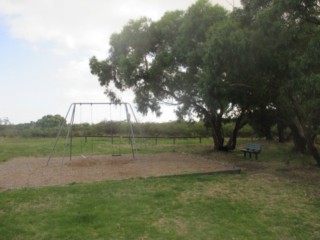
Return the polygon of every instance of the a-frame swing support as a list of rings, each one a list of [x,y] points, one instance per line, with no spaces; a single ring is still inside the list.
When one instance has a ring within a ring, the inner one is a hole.
[[[88,105],[92,106],[97,105],[108,105],[111,107],[112,105],[116,106],[117,105],[124,106],[126,114],[126,118],[129,130],[129,137],[131,148],[133,158],[135,159],[136,155],[135,139],[132,125],[130,111],[132,114],[135,122],[137,123],[137,119],[135,115],[132,107],[131,104],[124,102],[118,103],[104,102],[106,103],[100,102],[90,102],[92,103],[84,102],[81,102],[77,103],[73,103],[70,105],[66,115],[64,119],[65,121],[60,124],[60,127],[58,132],[53,146],[48,159],[47,164],[47,166],[52,158],[57,146],[57,144],[61,136],[62,131],[65,126],[67,125],[67,133],[64,146],[62,158],[62,165],[64,164],[64,160],[67,149],[69,150],[69,160],[73,159],[72,158],[72,131],[74,123],[76,110],[77,106]],[[71,114],[70,121],[68,124],[68,118],[71,111]]]

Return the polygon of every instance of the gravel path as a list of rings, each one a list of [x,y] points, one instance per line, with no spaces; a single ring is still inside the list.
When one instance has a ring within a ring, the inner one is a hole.
[[[116,180],[140,177],[161,176],[192,173],[205,173],[233,169],[233,167],[216,161],[206,159],[200,156],[180,153],[164,153],[160,154],[144,154],[139,155],[133,160],[131,155],[125,155],[116,157],[108,156],[73,157],[71,161],[65,159],[62,166],[62,158],[53,158],[47,167],[47,158],[17,158],[0,164],[0,189],[32,188],[44,186],[63,185],[74,183],[86,183],[107,180]]]

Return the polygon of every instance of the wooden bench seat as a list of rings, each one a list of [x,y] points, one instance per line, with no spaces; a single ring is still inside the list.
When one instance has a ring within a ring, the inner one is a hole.
[[[240,150],[244,153],[244,157],[246,158],[246,154],[249,153],[249,157],[251,158],[252,154],[255,154],[255,158],[258,159],[258,154],[260,154],[262,149],[262,145],[261,144],[253,143],[249,143],[244,146],[246,147]]]

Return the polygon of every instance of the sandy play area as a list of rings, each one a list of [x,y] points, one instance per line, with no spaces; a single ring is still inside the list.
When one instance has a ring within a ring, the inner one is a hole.
[[[61,158],[55,158],[51,159],[47,167],[47,158],[17,158],[0,164],[0,189],[29,188],[44,186],[63,185],[74,183],[86,183],[107,180],[117,180],[141,177],[162,176],[195,173],[207,173],[233,170],[237,171],[238,169],[226,164],[217,161],[209,160],[203,157],[191,154],[177,153],[164,153],[160,154],[145,154],[137,155],[135,160],[131,155],[124,155],[115,157],[109,156],[73,157],[71,161],[64,159],[64,165]]]

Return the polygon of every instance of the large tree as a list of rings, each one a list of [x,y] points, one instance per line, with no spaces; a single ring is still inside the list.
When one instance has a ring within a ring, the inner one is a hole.
[[[220,120],[228,118],[232,119],[235,123],[235,127],[226,146],[230,149],[234,149],[236,145],[236,140],[238,132],[249,120],[255,110],[260,106],[264,106],[264,84],[256,70],[256,44],[253,44],[251,40],[252,31],[247,26],[240,23],[237,14],[234,13],[225,21],[218,25],[212,27],[208,33],[208,37],[206,45],[205,63],[205,70],[203,73],[202,81],[204,92],[203,97],[209,106],[213,106],[220,112]]]
[[[93,57],[90,61],[91,72],[98,76],[101,85],[105,86],[107,95],[114,101],[118,100],[112,87],[122,90],[130,88],[134,91],[138,110],[143,113],[150,111],[160,114],[160,102],[167,101],[179,105],[177,115],[183,117],[192,113],[205,121],[211,128],[215,149],[235,149],[237,133],[249,120],[256,125],[258,130],[270,136],[270,128],[275,121],[292,129],[296,146],[302,151],[307,148],[320,166],[320,157],[314,141],[319,133],[320,120],[320,91],[319,62],[320,56],[319,1],[311,0],[242,0],[243,8],[229,13],[219,6],[213,6],[206,0],[199,0],[186,11],[168,12],[157,22],[144,18],[129,22],[120,33],[111,35],[110,43],[111,47],[107,59],[100,61]],[[224,143],[223,121],[228,118],[235,120],[235,127],[228,143]]]
[[[113,34],[110,41],[111,46],[108,59],[99,62],[94,56],[90,62],[92,73],[99,77],[100,84],[107,87],[106,93],[116,101],[116,96],[109,86],[112,81],[120,91],[129,88],[134,91],[139,112],[145,113],[150,109],[160,115],[160,101],[170,101],[178,105],[177,115],[181,117],[194,114],[205,121],[211,128],[215,149],[222,149],[224,142],[224,138],[222,126],[222,121],[227,111],[233,108],[225,98],[220,100],[220,92],[213,89],[207,91],[208,87],[204,82],[204,72],[208,69],[205,59],[207,48],[208,31],[214,26],[218,25],[228,19],[228,13],[221,7],[212,5],[206,0],[199,0],[185,12],[179,11],[166,13],[159,21],[153,22],[145,18],[130,22],[119,34]]]
[[[303,152],[308,149],[316,161],[320,166],[320,155],[315,143],[316,138],[319,133],[320,121],[320,56],[319,1],[311,0],[266,0],[262,1],[254,0],[244,0],[243,19],[256,33],[252,41],[261,43],[265,50],[261,56],[259,62],[267,64],[263,68],[263,64],[257,65],[257,70],[270,83],[268,88],[270,97],[269,103],[277,110],[279,120],[290,127],[293,133],[295,145],[297,149]]]

